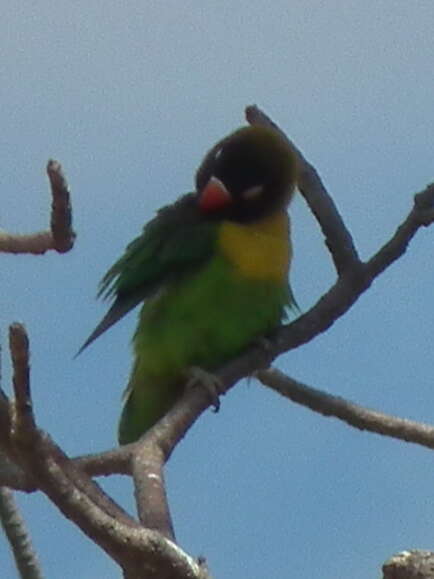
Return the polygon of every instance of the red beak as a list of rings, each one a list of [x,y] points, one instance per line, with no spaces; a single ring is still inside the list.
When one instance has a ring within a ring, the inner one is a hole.
[[[215,177],[211,177],[199,197],[199,207],[204,212],[212,212],[223,208],[232,203],[232,198],[225,186],[220,180]]]

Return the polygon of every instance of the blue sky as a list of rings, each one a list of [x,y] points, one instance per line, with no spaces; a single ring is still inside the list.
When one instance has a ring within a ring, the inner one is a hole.
[[[11,375],[6,353],[8,323],[24,321],[31,337],[33,390],[38,420],[72,456],[113,447],[121,394],[130,368],[129,341],[136,321],[133,313],[73,362],[74,353],[106,309],[93,298],[100,277],[158,207],[192,188],[194,171],[207,147],[242,123],[245,104],[259,103],[281,126],[317,167],[351,230],[362,256],[367,257],[383,243],[410,209],[413,195],[433,179],[434,7],[433,2],[349,1],[202,2],[191,1],[6,3],[0,20],[1,190],[0,226],[10,231],[29,232],[47,227],[49,196],[44,167],[49,156],[61,160],[71,184],[77,242],[71,254],[21,257],[2,256],[0,323],[5,387]],[[432,548],[434,462],[432,451],[358,431],[294,405],[253,382],[240,384],[223,400],[220,414],[206,413],[174,454],[167,469],[169,491],[179,543],[192,555],[205,555],[215,577],[279,578],[284,576],[362,579],[379,576],[381,563],[400,548]],[[281,357],[276,365],[297,379],[377,409],[434,423],[433,358],[433,228],[419,232],[403,259],[389,269],[331,330],[302,348]],[[118,569],[41,495],[18,496],[48,578],[62,575],[63,579],[119,576]],[[305,311],[334,282],[334,270],[314,220],[300,195],[292,204],[295,256],[291,279],[298,302]],[[126,507],[133,508],[129,480],[116,477],[103,483]],[[0,543],[0,558],[5,577],[16,576],[5,541]]]

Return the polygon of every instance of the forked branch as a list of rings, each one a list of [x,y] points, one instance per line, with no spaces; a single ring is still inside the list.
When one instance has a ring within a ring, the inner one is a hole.
[[[52,198],[50,226],[50,229],[32,234],[24,235],[7,233],[0,230],[0,252],[19,254],[42,254],[49,250],[54,250],[60,253],[64,253],[70,250],[73,246],[75,238],[75,233],[72,228],[72,214],[69,189],[60,163],[54,160],[49,160],[46,170],[50,182]]]

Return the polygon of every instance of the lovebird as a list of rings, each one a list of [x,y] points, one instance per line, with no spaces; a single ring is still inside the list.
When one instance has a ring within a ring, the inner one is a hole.
[[[107,272],[100,283],[98,295],[112,300],[111,308],[83,345],[81,351],[138,304],[143,303],[132,342],[134,359],[119,424],[118,437],[120,445],[133,442],[162,417],[182,394],[191,370],[198,367],[210,374],[275,328],[297,307],[288,279],[292,250],[287,208],[295,189],[297,178],[296,156],[288,143],[272,128],[246,125],[225,137],[209,150],[196,172],[194,191],[182,196],[172,204],[162,208]]]

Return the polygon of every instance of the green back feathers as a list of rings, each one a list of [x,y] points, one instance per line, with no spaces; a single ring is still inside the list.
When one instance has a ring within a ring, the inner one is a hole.
[[[113,305],[80,349],[79,353],[133,308],[152,295],[163,286],[192,272],[211,257],[215,248],[217,224],[203,219],[197,208],[194,194],[186,194],[175,203],[160,209],[156,216],[145,226],[142,234],[129,244],[120,259],[110,268],[101,281],[98,295],[107,298],[116,297]]]
[[[215,229],[208,221],[204,221],[197,209],[194,194],[186,194],[175,203],[159,210],[155,218],[150,221],[144,228],[143,233],[128,245],[122,257],[110,268],[101,281],[98,296],[110,297],[126,295],[139,290],[144,298],[153,293],[156,287],[176,277],[205,260],[213,251],[215,236]]]

